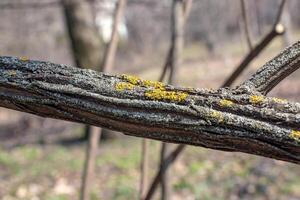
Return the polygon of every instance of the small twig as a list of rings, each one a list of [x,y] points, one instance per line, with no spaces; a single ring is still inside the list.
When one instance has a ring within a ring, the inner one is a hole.
[[[118,0],[118,3],[117,1],[116,6],[114,14],[113,23],[110,41],[107,45],[106,51],[105,52],[101,69],[101,71],[108,71],[110,72],[114,64],[114,60],[117,48],[118,40],[118,30],[119,24],[123,16],[123,13],[126,2],[126,0]]]
[[[192,8],[193,0],[182,0],[183,2],[182,1],[183,7],[183,15],[184,21],[186,21],[190,14],[190,12]]]
[[[148,151],[148,143],[147,139],[143,138],[142,141],[141,161],[141,177],[140,184],[139,199],[142,200],[144,199],[146,194],[146,190],[148,186]]]
[[[169,154],[169,156],[165,158],[164,162],[167,163],[161,167],[157,173],[159,175],[156,175],[152,183],[150,188],[149,189],[146,198],[145,196],[145,200],[150,200],[154,194],[157,186],[160,182],[160,178],[167,170],[170,165],[175,161],[177,157],[182,151],[185,147],[185,145],[179,145],[173,152]]]
[[[248,20],[246,7],[245,2],[244,0],[240,0],[241,7],[241,11],[243,20],[244,29],[245,33],[248,46],[250,51],[253,49],[252,43],[250,35],[249,25]]]
[[[80,199],[83,200],[88,200],[89,198],[89,192],[92,184],[91,177],[93,177],[95,165],[95,159],[97,155],[98,145],[99,139],[100,141],[101,132],[101,128],[93,126],[89,126],[89,133],[88,142],[86,150],[85,163],[82,175],[82,182],[81,186]]]
[[[273,26],[273,28],[274,30],[279,22],[280,22],[281,18],[284,8],[286,1],[287,0],[281,0],[277,13]]]

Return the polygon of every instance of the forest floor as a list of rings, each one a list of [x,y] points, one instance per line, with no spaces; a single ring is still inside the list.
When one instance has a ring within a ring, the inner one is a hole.
[[[36,200],[40,199],[51,200],[58,200],[77,199],[80,186],[81,172],[83,165],[85,149],[85,142],[72,143],[67,141],[80,136],[82,131],[82,125],[50,119],[45,119],[0,108],[0,199],[7,200],[20,199]],[[177,176],[170,176],[170,183],[172,190],[172,199],[178,200],[201,199],[211,200],[222,199],[300,199],[300,167],[294,164],[241,153],[229,153],[191,146],[181,155],[169,173]],[[128,137],[121,135],[117,139],[101,142],[97,157],[95,178],[91,194],[91,199],[137,199],[138,192],[140,160],[141,156],[140,151],[141,143],[139,138]],[[198,45],[189,46],[184,52],[184,62],[179,71],[178,83],[182,85],[199,87],[218,88],[238,63],[245,52],[228,44],[222,50],[227,54],[209,55]],[[272,91],[270,95],[288,99],[294,101],[300,101],[300,72],[296,72]],[[279,40],[265,50],[263,54],[252,63],[250,67],[237,82],[240,82],[256,70],[260,66],[278,53],[281,47]],[[151,180],[157,168],[160,143],[156,141],[150,141],[150,153],[149,180]],[[137,75],[144,78],[156,80],[160,71],[160,66],[138,70]]]

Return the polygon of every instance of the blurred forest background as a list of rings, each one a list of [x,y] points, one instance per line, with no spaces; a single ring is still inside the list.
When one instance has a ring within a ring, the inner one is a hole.
[[[84,127],[79,124],[44,118],[0,108],[0,198],[5,200],[20,199],[38,200],[75,199],[79,196],[82,168],[84,164],[85,148],[86,143],[76,139],[82,136]],[[169,199],[300,199],[300,166],[280,161],[239,153],[228,153],[191,146],[182,154],[171,168],[169,181],[172,192]],[[184,45],[182,53],[182,62],[177,70],[176,83],[183,86],[218,88],[230,74],[249,51],[247,45],[241,10],[240,0],[194,0],[185,26]],[[41,0],[0,0],[0,55],[23,56],[30,58],[75,66],[63,8],[59,1]],[[119,40],[114,66],[110,73],[119,74],[132,74],[147,79],[157,80],[164,65],[170,43],[170,26],[171,0],[128,0],[118,28]],[[100,141],[95,164],[95,173],[90,195],[90,199],[137,199],[139,190],[141,150],[140,139],[116,134],[118,136]],[[284,36],[275,38],[271,43],[252,63],[236,82],[237,84],[278,53],[287,45],[300,39],[300,0],[287,0],[282,16],[281,22],[287,28]],[[279,1],[271,0],[246,0],[249,30],[253,44],[257,43],[271,28],[277,13]],[[115,0],[90,0],[97,30],[104,50],[110,36]],[[296,72],[285,80],[270,93],[270,95],[296,101],[300,101],[300,72]],[[149,141],[149,182],[155,173],[159,162],[159,142]],[[155,200],[160,197],[156,193]]]

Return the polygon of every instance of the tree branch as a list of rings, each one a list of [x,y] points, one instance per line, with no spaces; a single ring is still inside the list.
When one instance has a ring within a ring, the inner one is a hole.
[[[161,141],[194,145],[226,151],[238,151],[287,161],[300,164],[300,119],[299,115],[300,104],[289,102],[276,98],[266,97],[250,91],[245,92],[240,88],[234,90],[225,88],[217,90],[198,89],[175,87],[157,82],[148,81],[125,75],[119,76],[110,76],[90,70],[80,69],[47,62],[33,61],[8,57],[0,57],[0,106],[45,117],[55,118],[99,126],[123,132],[128,135],[154,139]],[[296,44],[287,49],[295,49]],[[262,69],[268,71],[265,65]],[[286,50],[282,53],[291,52]],[[273,62],[277,62],[276,57]]]
[[[244,0],[240,0],[241,7],[241,11],[243,22],[244,29],[247,42],[247,44],[250,52],[253,49],[252,44],[251,38],[250,35],[249,26],[248,22],[247,11],[246,7],[245,2]]]
[[[286,0],[281,0],[274,23],[271,30],[267,33],[256,46],[251,48],[253,49],[248,53],[235,70],[233,74],[224,82],[223,86],[226,87],[232,85],[232,84],[236,79],[245,69],[251,62],[254,58],[258,56],[271,42],[273,39],[280,35],[284,34],[285,30],[284,26],[283,25],[279,23],[282,15],[283,10]]]
[[[266,94],[281,81],[300,67],[300,41],[299,41],[286,49],[272,60],[268,62],[249,79],[240,86],[243,88],[254,89],[263,94]]]

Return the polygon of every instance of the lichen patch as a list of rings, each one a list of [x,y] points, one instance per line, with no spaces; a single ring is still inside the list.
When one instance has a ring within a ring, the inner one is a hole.
[[[124,82],[120,82],[115,85],[115,89],[118,91],[128,90],[132,90],[134,86],[133,84]]]
[[[161,82],[148,80],[142,80],[141,83],[142,86],[147,87],[147,88],[152,87],[156,89],[164,90],[165,85]]]
[[[176,102],[181,102],[185,100],[188,95],[187,93],[181,92],[171,91],[167,91],[159,89],[154,89],[145,92],[145,97],[146,97],[153,100],[166,100]]]
[[[149,88],[164,90],[165,86],[162,82],[155,81],[149,80],[145,80],[138,78],[140,77],[129,75],[123,74],[122,76],[121,74],[121,78],[127,82],[128,82],[136,86],[139,86]]]
[[[214,120],[219,121],[217,122],[222,123],[224,121],[224,117],[222,115],[219,111],[214,111],[216,110],[209,112],[209,116],[208,117],[213,119]]]
[[[24,61],[28,61],[30,59],[28,57],[22,56],[18,58],[20,59],[18,60]]]
[[[232,101],[224,99],[220,100],[218,104],[222,107],[231,107],[234,103]]]
[[[292,130],[289,135],[289,137],[300,142],[300,131],[294,130]]]
[[[134,85],[138,85],[138,83],[140,80],[140,78],[136,76],[129,75],[124,74],[120,76],[122,77],[121,78]]]
[[[258,104],[263,102],[264,100],[264,96],[252,95],[249,97],[249,102],[252,104]]]
[[[126,90],[124,89],[130,90],[134,88],[135,87],[142,87],[146,88],[146,90],[144,94],[146,98],[153,100],[163,100],[175,102],[181,102],[185,100],[188,95],[187,93],[183,92],[171,91],[167,91],[164,84],[161,82],[141,79],[136,76],[133,76],[124,74],[120,77],[125,81],[121,82],[120,82],[115,85],[115,89],[119,91]]]
[[[273,97],[272,100],[273,102],[281,104],[284,103],[288,102],[286,101],[288,100],[284,99]]]

